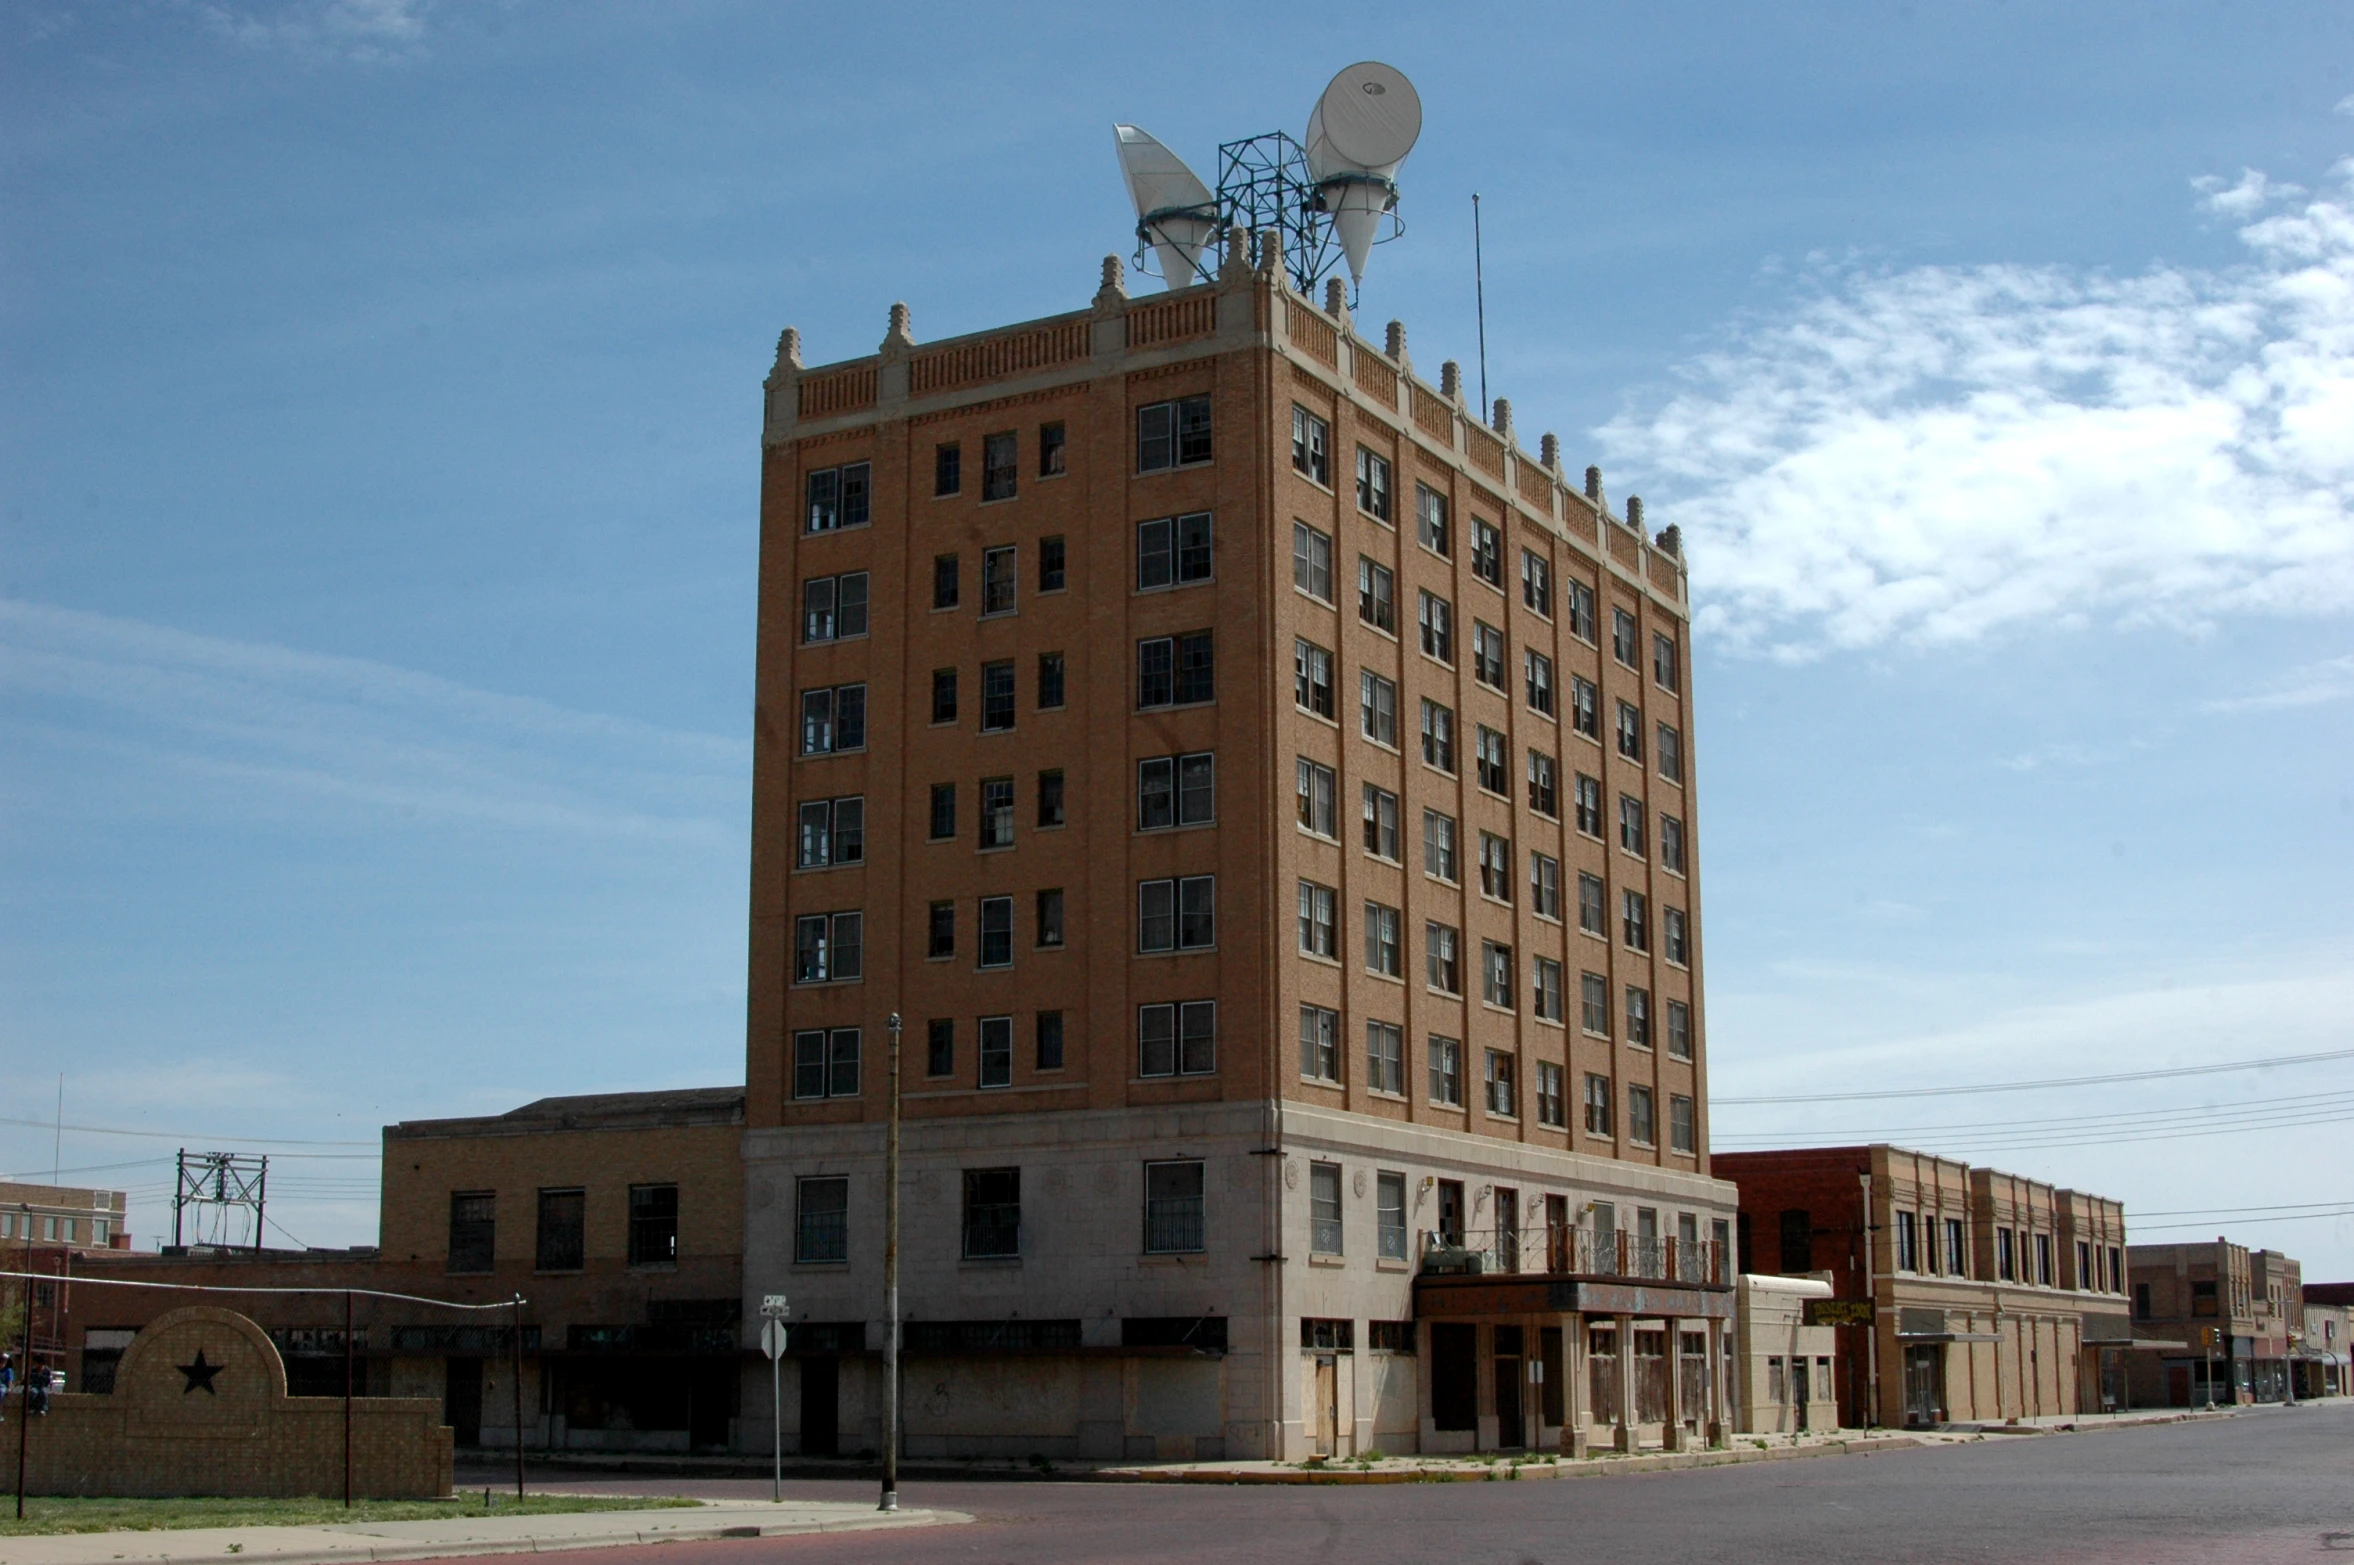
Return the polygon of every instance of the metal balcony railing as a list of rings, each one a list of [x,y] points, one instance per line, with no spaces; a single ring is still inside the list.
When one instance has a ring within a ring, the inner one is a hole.
[[[1475,1230],[1456,1235],[1424,1230],[1420,1240],[1420,1269],[1423,1273],[1489,1275],[1546,1274],[1653,1280],[1720,1286],[1730,1281],[1725,1256],[1715,1241],[1666,1237],[1645,1239],[1629,1231],[1604,1232],[1538,1227],[1515,1230]]]

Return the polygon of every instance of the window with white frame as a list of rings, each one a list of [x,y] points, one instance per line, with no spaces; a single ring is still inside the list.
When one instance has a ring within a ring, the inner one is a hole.
[[[1360,555],[1359,570],[1358,612],[1361,621],[1382,631],[1394,634],[1396,628],[1394,575],[1390,569]]]
[[[1197,752],[1139,760],[1137,830],[1147,831],[1213,824],[1215,820],[1215,752]]]
[[[1494,1117],[1517,1118],[1517,1104],[1515,1090],[1515,1062],[1512,1056],[1501,1051],[1490,1049],[1485,1052],[1485,1068],[1484,1083],[1487,1112]]]
[[[1458,879],[1456,837],[1457,824],[1454,818],[1435,811],[1425,810],[1423,817],[1423,851],[1425,874],[1453,883]]]
[[[851,981],[862,977],[863,914],[857,910],[801,915],[795,919],[795,984]]]
[[[1509,904],[1513,893],[1512,849],[1508,839],[1481,831],[1479,838],[1480,885],[1483,895]]]
[[[1402,1031],[1397,1024],[1370,1020],[1367,1024],[1367,1087],[1375,1092],[1397,1095],[1403,1094],[1403,1054]]]
[[[1147,954],[1206,949],[1215,945],[1215,876],[1202,875],[1148,880],[1139,883],[1139,951]]]
[[[1564,1018],[1563,968],[1559,960],[1543,957],[1534,959],[1532,975],[1533,1010],[1538,1019],[1560,1023]]]
[[[1550,1062],[1538,1062],[1535,1068],[1536,1118],[1540,1126],[1556,1129],[1566,1129],[1566,1109],[1564,1091],[1564,1067]]]
[[[1507,757],[1507,741],[1501,732],[1483,725],[1477,725],[1475,733],[1475,769],[1478,786],[1489,793],[1509,797],[1510,787]]]
[[[1210,513],[1202,512],[1142,521],[1137,526],[1137,589],[1150,590],[1209,581],[1212,575],[1212,519]]]
[[[1474,516],[1471,521],[1470,528],[1472,543],[1472,571],[1475,577],[1500,590],[1503,586],[1503,570],[1501,562],[1501,535],[1498,527]]]
[[[1499,691],[1504,690],[1504,667],[1505,639],[1502,631],[1475,619],[1472,640],[1472,671],[1477,681]]]
[[[1402,977],[1402,942],[1400,909],[1369,900],[1365,905],[1366,966],[1369,971],[1391,977]]]
[[[1292,408],[1292,464],[1295,470],[1319,484],[1329,487],[1331,481],[1330,462],[1330,428],[1327,420],[1296,404]]]
[[[1581,1029],[1590,1036],[1608,1037],[1611,1031],[1609,997],[1607,980],[1601,975],[1589,972],[1581,974]]]
[[[1302,709],[1324,718],[1333,718],[1335,711],[1331,651],[1302,638],[1295,638],[1295,704]]]
[[[1138,1010],[1139,1076],[1158,1077],[1211,1074],[1216,1070],[1216,1002],[1211,999],[1141,1005]]]
[[[1331,768],[1302,757],[1295,762],[1296,818],[1300,826],[1318,836],[1336,839],[1336,776]]]
[[[1461,1046],[1460,1040],[1433,1034],[1427,1040],[1429,1096],[1431,1102],[1440,1106],[1461,1107],[1463,1102]]]
[[[1338,1012],[1324,1007],[1304,1003],[1299,1009],[1300,1073],[1304,1079],[1337,1083],[1339,1079],[1340,1054],[1338,1040]]]
[[[978,1086],[985,1089],[1010,1087],[1012,1080],[1012,1018],[1008,1016],[981,1017],[979,1023]]]
[[[1147,473],[1209,462],[1213,456],[1211,400],[1207,395],[1146,404],[1137,409],[1137,472]]]
[[[860,571],[808,579],[803,585],[803,642],[820,643],[868,634],[869,625],[869,573]]]
[[[1385,524],[1391,522],[1393,509],[1391,467],[1389,460],[1360,445],[1356,452],[1356,503],[1360,511]]]
[[[1425,698],[1421,703],[1422,756],[1425,763],[1451,775],[1455,771],[1454,716],[1453,710]]]
[[[1418,596],[1418,621],[1421,649],[1425,654],[1450,665],[1453,661],[1452,614],[1450,602],[1422,589]]]
[[[1457,995],[1461,993],[1459,931],[1454,927],[1431,921],[1426,923],[1426,982],[1430,988],[1446,994]]]
[[[1333,601],[1332,567],[1334,562],[1331,536],[1303,522],[1295,521],[1293,558],[1295,587],[1320,601],[1328,603]]]
[[[793,1068],[793,1097],[803,1100],[836,1097],[854,1097],[860,1094],[860,1065],[861,1037],[859,1028],[805,1029],[794,1033]]]
[[[1394,748],[1397,741],[1397,688],[1393,681],[1366,670],[1361,672],[1361,728],[1365,738]]]
[[[797,808],[798,824],[796,868],[808,869],[863,862],[864,796],[804,801]]]
[[[1452,549],[1449,504],[1445,496],[1423,484],[1416,483],[1418,541],[1426,548],[1443,557],[1451,556]]]
[[[1362,788],[1363,812],[1362,834],[1365,851],[1372,856],[1394,862],[1399,861],[1400,851],[1399,803],[1397,795],[1368,782]]]
[[[1483,999],[1487,1004],[1507,1009],[1516,1005],[1516,975],[1512,948],[1508,945],[1492,941],[1482,941]]]
[[[1532,850],[1530,855],[1531,909],[1540,917],[1558,921],[1561,917],[1561,864],[1557,858]]]
[[[1298,930],[1299,948],[1302,954],[1337,959],[1337,893],[1333,888],[1302,879],[1298,885]]]

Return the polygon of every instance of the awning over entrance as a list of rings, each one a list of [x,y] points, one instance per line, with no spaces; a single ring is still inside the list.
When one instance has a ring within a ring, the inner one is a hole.
[[[1415,1281],[1416,1318],[1433,1319],[1573,1313],[1726,1320],[1734,1318],[1734,1298],[1729,1288],[1627,1280],[1600,1281],[1538,1274],[1530,1275],[1422,1276]]]

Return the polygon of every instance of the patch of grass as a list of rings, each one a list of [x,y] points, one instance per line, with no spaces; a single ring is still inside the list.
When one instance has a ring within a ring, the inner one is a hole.
[[[362,1500],[347,1508],[336,1498],[99,1498],[27,1496],[23,1522],[13,1519],[13,1504],[0,1511],[0,1536],[275,1525],[329,1525],[339,1523],[689,1507],[699,1504],[693,1499],[536,1494],[521,1499],[492,1490],[487,1505],[482,1491],[459,1491],[449,1500]]]

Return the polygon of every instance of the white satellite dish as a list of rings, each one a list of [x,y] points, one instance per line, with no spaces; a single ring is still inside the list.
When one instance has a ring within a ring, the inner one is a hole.
[[[1323,209],[1330,215],[1354,282],[1360,284],[1367,255],[1378,233],[1382,217],[1396,207],[1395,173],[1415,144],[1423,124],[1418,92],[1401,72],[1385,64],[1368,61],[1345,68],[1330,83],[1309,117],[1305,150],[1310,176]]]
[[[1138,239],[1153,246],[1160,259],[1164,281],[1173,290],[1205,279],[1199,258],[1215,241],[1221,228],[1216,199],[1191,169],[1163,143],[1137,127],[1123,124],[1114,126],[1118,157],[1138,218]]]

